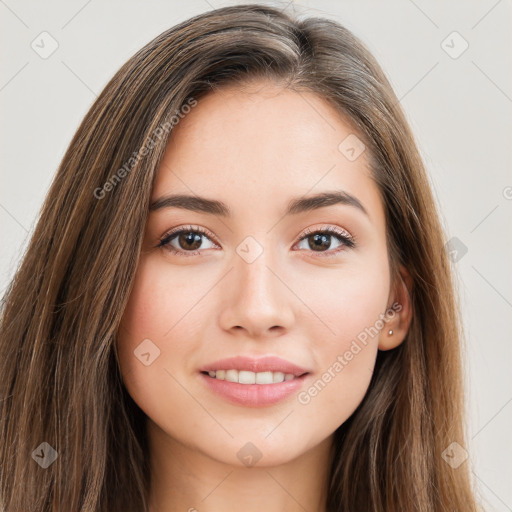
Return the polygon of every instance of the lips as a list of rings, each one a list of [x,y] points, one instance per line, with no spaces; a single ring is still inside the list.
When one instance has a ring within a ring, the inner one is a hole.
[[[281,372],[284,374],[291,374],[298,377],[311,372],[311,370],[297,365],[289,361],[273,356],[268,356],[257,359],[243,356],[238,356],[220,360],[205,365],[198,370],[202,373],[219,370],[230,370],[234,369],[240,371],[247,371],[256,373],[267,372]]]
[[[269,356],[258,358],[253,358],[241,356],[219,360],[206,365],[199,369],[199,375],[201,380],[208,389],[217,395],[230,402],[239,406],[250,407],[267,407],[287,399],[300,390],[310,378],[312,370],[275,356]],[[270,382],[269,375],[271,373],[273,382]]]

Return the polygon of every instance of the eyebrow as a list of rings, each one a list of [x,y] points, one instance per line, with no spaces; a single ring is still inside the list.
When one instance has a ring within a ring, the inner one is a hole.
[[[150,213],[165,208],[179,208],[202,213],[225,217],[231,217],[232,213],[229,207],[224,203],[220,201],[194,195],[179,194],[175,195],[167,195],[157,199],[150,204]],[[351,206],[356,208],[368,216],[368,212],[360,201],[354,196],[344,191],[329,191],[306,197],[300,197],[292,199],[288,204],[284,215],[294,215],[333,205],[340,204]]]

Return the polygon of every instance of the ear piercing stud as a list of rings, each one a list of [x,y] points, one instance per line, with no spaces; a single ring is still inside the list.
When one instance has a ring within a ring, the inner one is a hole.
[[[393,330],[389,330],[388,334],[391,335],[393,334]]]

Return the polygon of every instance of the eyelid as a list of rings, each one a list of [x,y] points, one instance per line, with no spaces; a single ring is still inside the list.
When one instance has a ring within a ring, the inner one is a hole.
[[[181,225],[168,231],[161,237],[160,236],[158,247],[163,246],[175,235],[182,232],[186,232],[190,231],[193,232],[197,232],[203,235],[215,244],[220,246],[220,244],[212,233],[204,227],[200,226],[185,225]]]
[[[305,237],[320,232],[326,232],[335,233],[341,236],[343,236],[355,243],[356,241],[356,237],[350,233],[345,229],[338,226],[330,225],[331,224],[326,224],[319,227],[311,228],[309,227],[305,229],[301,235],[299,240],[301,240]]]

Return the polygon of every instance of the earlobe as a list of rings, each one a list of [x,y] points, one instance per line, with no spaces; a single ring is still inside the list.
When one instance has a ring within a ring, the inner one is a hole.
[[[412,293],[413,281],[409,273],[405,267],[401,264],[400,269],[400,277],[393,287],[386,316],[386,322],[380,334],[378,348],[383,351],[395,348],[403,342],[406,336],[410,326],[412,318],[412,302],[411,297]]]

